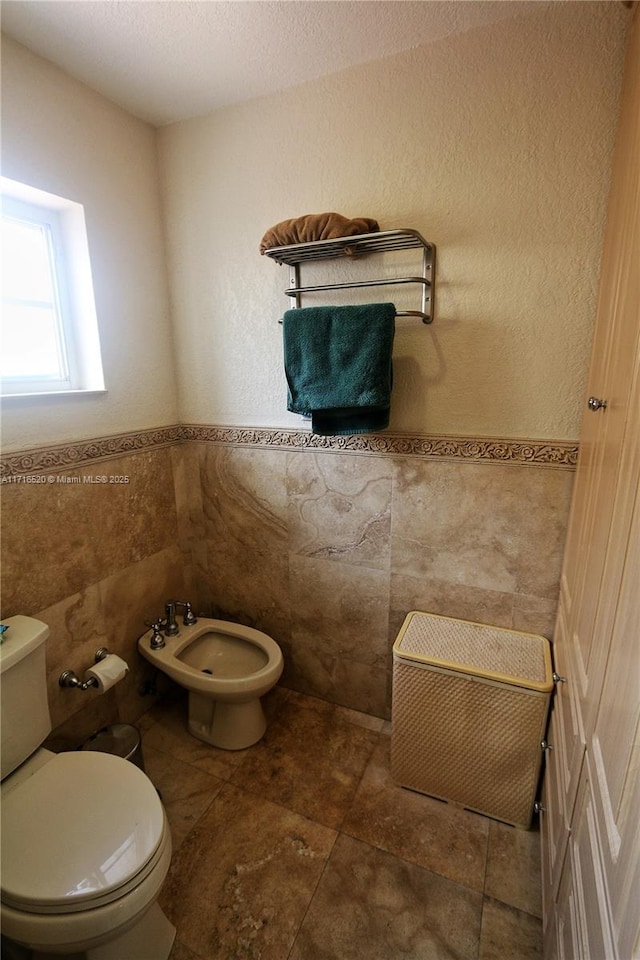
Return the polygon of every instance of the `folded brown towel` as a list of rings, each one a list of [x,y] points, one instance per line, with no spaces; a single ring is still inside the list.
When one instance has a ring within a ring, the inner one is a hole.
[[[311,214],[283,221],[270,228],[264,235],[260,244],[260,253],[264,254],[269,248],[301,243],[333,239],[380,231],[380,227],[377,221],[367,218],[349,219],[338,213],[329,212],[320,214]]]

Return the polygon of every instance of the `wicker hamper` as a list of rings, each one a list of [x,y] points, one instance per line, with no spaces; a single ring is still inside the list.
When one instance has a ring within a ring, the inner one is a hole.
[[[393,646],[392,744],[391,774],[399,784],[526,829],[530,826],[542,756],[541,741],[544,737],[553,682],[549,643],[544,637],[415,611],[408,614]]]

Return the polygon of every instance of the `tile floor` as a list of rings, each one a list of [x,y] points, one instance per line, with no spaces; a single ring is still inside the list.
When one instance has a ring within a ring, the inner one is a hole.
[[[155,706],[141,721],[146,770],[162,794],[171,826],[174,849],[172,864],[161,897],[161,905],[178,930],[171,960],[496,960],[532,960],[542,956],[539,845],[538,831],[522,831],[398,787],[392,782],[389,771],[390,726],[383,721],[278,687],[267,699],[269,726],[263,741],[248,750],[232,753],[211,748],[190,736],[186,729],[186,702],[182,698]]]

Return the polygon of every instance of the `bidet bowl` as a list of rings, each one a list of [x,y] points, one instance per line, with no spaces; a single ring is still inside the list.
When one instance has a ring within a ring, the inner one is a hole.
[[[263,696],[280,678],[283,668],[282,652],[274,640],[262,632],[234,622],[205,618],[200,618],[194,626],[181,626],[177,636],[167,637],[165,646],[156,650],[150,648],[151,630],[140,638],[138,645],[140,653],[155,666],[185,688],[219,699],[237,701]]]

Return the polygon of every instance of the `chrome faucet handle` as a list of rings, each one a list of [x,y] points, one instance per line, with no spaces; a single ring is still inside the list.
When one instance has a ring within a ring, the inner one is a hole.
[[[150,627],[153,631],[152,636],[150,639],[150,648],[154,650],[163,648],[166,644],[165,639],[161,631],[164,625],[164,621],[160,618],[153,621],[144,621],[146,626]]]
[[[184,616],[183,621],[184,625],[193,625],[197,622],[197,618],[194,613],[192,607],[191,603],[187,602],[184,605]]]

